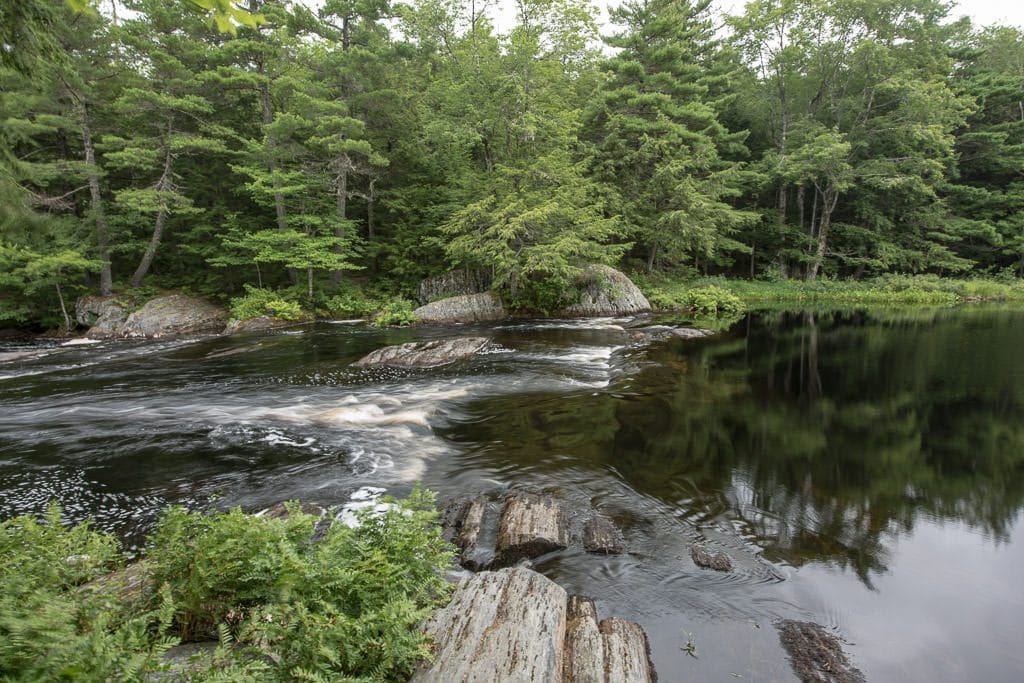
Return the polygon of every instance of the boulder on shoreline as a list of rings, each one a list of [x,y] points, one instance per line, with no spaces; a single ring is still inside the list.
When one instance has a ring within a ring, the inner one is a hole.
[[[233,319],[229,321],[223,331],[224,334],[240,334],[267,331],[296,324],[292,321],[288,321],[263,315],[245,320],[239,320]]]
[[[487,337],[460,337],[450,339],[415,342],[380,348],[354,362],[351,366],[360,368],[378,366],[415,369],[423,369],[443,366],[474,355],[480,351],[491,341]]]
[[[558,312],[558,316],[570,317],[613,316],[635,315],[652,311],[650,304],[642,292],[626,275],[610,266],[595,264],[585,268],[577,283],[579,297],[577,301]]]
[[[428,277],[421,281],[417,288],[417,300],[422,305],[447,298],[476,294],[486,292],[492,286],[493,278],[491,270],[477,269],[462,269]]]
[[[446,324],[502,320],[508,317],[500,298],[496,292],[490,291],[481,293],[456,296],[431,302],[416,309],[413,314],[422,322],[429,324]]]
[[[118,332],[118,336],[131,337],[157,338],[176,335],[214,333],[223,331],[227,318],[227,312],[221,307],[203,300],[179,294],[172,294],[151,299],[139,309],[130,314]]]
[[[80,326],[87,327],[86,337],[92,339],[109,339],[118,336],[129,314],[130,299],[126,297],[117,295],[107,296],[89,296],[81,296],[75,303],[75,319]]]
[[[524,566],[476,574],[461,582],[449,604],[428,621],[426,628],[433,635],[437,648],[432,662],[421,664],[409,683],[449,683],[455,681],[505,681],[516,683],[650,682],[657,679],[649,657],[649,645],[643,629],[637,624],[613,617],[598,623],[596,609],[591,599],[569,596],[564,588]]]

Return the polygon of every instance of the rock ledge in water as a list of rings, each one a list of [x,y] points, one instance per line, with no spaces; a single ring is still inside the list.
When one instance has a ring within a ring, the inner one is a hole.
[[[508,316],[497,293],[493,292],[478,293],[451,297],[432,302],[418,308],[413,312],[420,322],[438,324],[459,323],[502,320]]]
[[[695,545],[691,547],[691,557],[696,565],[703,568],[712,569],[716,571],[725,572],[731,571],[733,567],[732,562],[728,555],[722,552],[718,552],[712,553],[702,546]]]
[[[803,683],[864,683],[865,679],[862,673],[851,665],[838,639],[816,623],[786,620],[777,624],[781,643],[789,655],[794,672]]]
[[[603,554],[621,554],[624,549],[624,542],[621,532],[612,522],[602,515],[595,515],[586,522],[583,531],[583,545],[585,550],[590,553]]]
[[[566,516],[559,502],[548,496],[522,492],[510,495],[506,500],[499,525],[496,547],[495,566],[510,566],[522,559],[531,559],[547,553],[567,548],[569,544],[569,534]]]
[[[402,368],[430,368],[445,365],[471,356],[482,350],[491,341],[484,337],[461,337],[453,339],[425,341],[385,347],[374,351],[351,365],[355,367],[363,367],[382,366]]]
[[[85,336],[91,339],[109,339],[117,336],[129,315],[128,309],[130,304],[130,299],[122,296],[101,296],[87,295],[79,298],[75,304],[75,317],[78,324],[89,328]]]

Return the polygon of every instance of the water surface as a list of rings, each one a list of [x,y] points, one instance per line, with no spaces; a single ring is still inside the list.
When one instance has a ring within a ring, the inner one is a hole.
[[[773,624],[784,617],[817,621],[842,635],[855,662],[872,681],[1024,681],[1024,592],[1019,587],[1024,551],[1021,523],[1024,481],[1024,311],[963,307],[939,312],[755,313],[714,338],[636,341],[622,320],[523,322],[454,331],[492,336],[495,347],[470,361],[431,371],[358,371],[349,363],[380,345],[453,334],[452,329],[378,330],[361,326],[321,324],[264,335],[150,342],[114,342],[57,349],[0,363],[0,517],[40,510],[55,497],[74,520],[91,517],[133,546],[166,503],[260,508],[289,497],[337,505],[362,486],[379,486],[401,496],[419,480],[442,496],[528,487],[550,491],[569,503],[578,524],[595,507],[623,527],[629,552],[619,557],[596,557],[573,549],[541,559],[537,568],[569,589],[596,597],[600,613],[636,619],[647,628],[661,680],[793,681]],[[688,550],[695,541],[728,553],[737,569],[725,575],[694,567]],[[697,659],[682,650],[690,633],[698,647]]]

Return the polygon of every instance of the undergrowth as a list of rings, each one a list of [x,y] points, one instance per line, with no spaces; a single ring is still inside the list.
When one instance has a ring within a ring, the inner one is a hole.
[[[125,599],[116,582],[94,581],[124,564],[114,540],[86,525],[65,529],[55,506],[42,521],[22,516],[0,524],[0,667],[3,681],[141,681],[163,668],[162,655],[179,642],[218,640],[217,651],[181,676],[194,681],[406,681],[419,658],[429,655],[428,638],[418,626],[447,596],[450,589],[441,574],[451,561],[451,548],[440,538],[431,494],[417,490],[407,500],[395,502],[385,511],[363,516],[357,529],[334,523],[322,538],[314,540],[315,519],[290,503],[285,520],[250,516],[237,509],[226,512],[191,512],[178,507],[167,510],[150,538],[144,563],[143,599]]]

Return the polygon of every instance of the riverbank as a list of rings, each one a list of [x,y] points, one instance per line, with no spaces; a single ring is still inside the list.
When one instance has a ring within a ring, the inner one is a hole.
[[[949,306],[967,303],[994,301],[1024,302],[1024,281],[1003,282],[994,280],[942,278],[935,276],[886,276],[858,281],[821,279],[813,282],[798,280],[743,280],[715,277],[684,281],[663,277],[648,278],[637,275],[634,280],[647,296],[655,310],[664,311],[694,308],[696,296],[713,300],[730,294],[748,308],[771,307],[778,305],[813,306]]]

